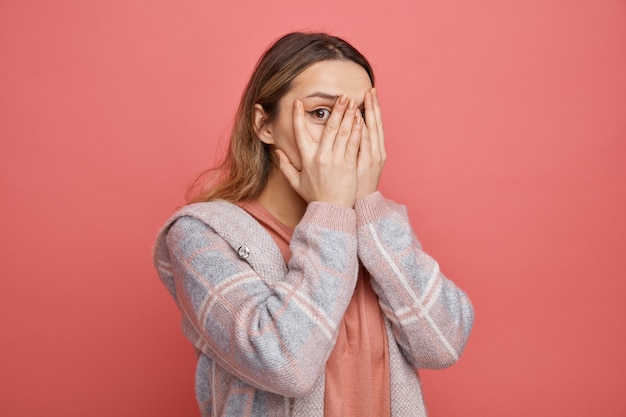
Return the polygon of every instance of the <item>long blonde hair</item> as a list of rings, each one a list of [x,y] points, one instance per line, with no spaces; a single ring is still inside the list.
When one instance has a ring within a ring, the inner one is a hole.
[[[241,98],[230,137],[229,147],[221,162],[217,166],[202,173],[195,179],[187,193],[187,199],[189,203],[219,199],[234,202],[256,198],[265,186],[271,166],[270,147],[257,138],[254,125],[254,108],[257,103],[261,105],[267,117],[265,123],[271,123],[277,115],[279,101],[290,89],[292,80],[308,67],[316,62],[328,60],[348,60],[356,63],[365,69],[374,85],[374,75],[371,67],[366,58],[345,40],[325,33],[309,33],[295,32],[283,36],[267,49],[258,62]]]

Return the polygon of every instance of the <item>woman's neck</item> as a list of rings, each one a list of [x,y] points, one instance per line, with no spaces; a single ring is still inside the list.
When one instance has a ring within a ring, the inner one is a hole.
[[[306,210],[307,204],[300,195],[296,193],[282,173],[278,168],[273,166],[268,176],[266,184],[257,199],[262,206],[282,223],[293,228],[300,222]]]

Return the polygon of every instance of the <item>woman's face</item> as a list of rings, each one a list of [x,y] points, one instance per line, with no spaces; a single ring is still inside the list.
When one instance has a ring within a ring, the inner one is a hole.
[[[273,144],[279,149],[283,150],[296,169],[301,169],[301,160],[295,141],[293,129],[293,108],[295,100],[300,100],[303,106],[307,128],[313,140],[319,142],[322,136],[324,128],[336,100],[344,94],[355,102],[356,106],[362,110],[365,94],[371,90],[372,86],[369,76],[363,67],[351,61],[345,60],[332,60],[318,62],[313,64],[301,73],[293,80],[291,89],[279,100],[278,115],[271,124],[267,126],[266,134],[260,136],[264,142]]]

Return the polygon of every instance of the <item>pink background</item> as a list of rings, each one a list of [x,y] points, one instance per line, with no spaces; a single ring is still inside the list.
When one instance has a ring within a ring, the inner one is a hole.
[[[177,310],[151,265],[151,245],[159,227],[183,200],[183,192],[194,175],[211,164],[222,145],[239,96],[258,56],[273,39],[292,29],[320,29],[344,36],[367,55],[375,67],[385,120],[389,157],[381,188],[386,195],[407,205],[415,228],[427,251],[438,259],[444,272],[469,293],[477,310],[475,328],[461,362],[446,371],[423,371],[426,400],[432,416],[625,416],[626,272],[626,2],[618,0],[466,1],[457,0],[309,1],[216,2],[183,0],[120,0],[66,1],[2,0],[0,4],[0,170],[1,222],[0,257],[4,272],[0,294],[0,416],[197,416],[193,387],[194,353],[179,331]]]

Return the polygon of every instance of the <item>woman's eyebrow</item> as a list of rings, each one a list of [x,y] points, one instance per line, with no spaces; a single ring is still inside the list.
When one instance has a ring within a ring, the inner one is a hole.
[[[337,95],[333,95],[328,93],[320,92],[315,92],[305,97],[306,98],[311,98],[316,97],[335,101],[340,97]]]

